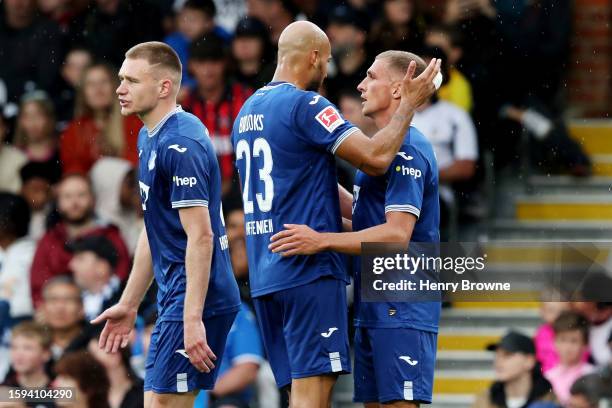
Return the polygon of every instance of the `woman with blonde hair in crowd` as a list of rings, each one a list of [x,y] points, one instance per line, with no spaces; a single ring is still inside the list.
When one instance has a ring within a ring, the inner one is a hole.
[[[118,84],[117,73],[111,66],[103,63],[97,63],[90,66],[84,71],[82,82],[77,95],[74,119],[70,123],[61,138],[60,152],[64,174],[75,173],[87,173],[96,161],[103,156],[121,157],[136,165],[138,160],[136,145],[139,130],[143,126],[136,116],[121,117],[120,108],[115,93]]]

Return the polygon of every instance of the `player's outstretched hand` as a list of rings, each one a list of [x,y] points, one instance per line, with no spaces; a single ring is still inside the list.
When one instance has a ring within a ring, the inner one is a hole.
[[[432,96],[436,89],[433,80],[440,71],[441,59],[433,58],[425,70],[418,76],[414,79],[414,74],[416,70],[416,62],[412,61],[409,65],[407,72],[402,81],[401,98],[409,103],[412,107],[416,108],[424,103]]]
[[[284,257],[296,255],[308,255],[317,253],[323,250],[322,243],[321,234],[315,231],[306,225],[284,224],[285,229],[273,235],[270,240],[271,244],[267,247],[274,253],[279,253]]]
[[[207,343],[205,327],[201,319],[184,322],[184,343],[185,351],[192,365],[194,365],[199,371],[208,373],[215,367],[214,362],[217,358],[210,348]]]
[[[105,326],[101,333],[99,340],[99,347],[109,353],[114,353],[118,351],[120,347],[123,348],[127,346],[130,334],[133,329],[137,315],[137,311],[124,304],[119,303],[107,309],[97,317],[91,321],[91,324],[98,324],[106,321]]]

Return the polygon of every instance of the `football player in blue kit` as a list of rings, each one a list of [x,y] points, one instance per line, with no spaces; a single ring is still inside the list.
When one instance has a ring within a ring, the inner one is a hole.
[[[218,163],[206,127],[194,116],[185,112],[175,103],[181,80],[181,64],[175,52],[164,43],[150,42],[137,45],[128,51],[119,73],[120,85],[116,90],[123,115],[138,114],[144,125],[138,137],[139,167],[139,182],[145,227],[139,239],[132,270],[119,303],[101,313],[92,323],[107,321],[100,337],[100,347],[111,353],[126,346],[135,321],[138,306],[154,278],[157,284],[158,316],[147,357],[144,389],[146,407],[191,407],[199,389],[213,389],[229,330],[240,307],[238,288],[231,269],[221,205],[221,183]]]
[[[285,225],[286,229],[274,235],[270,247],[273,251],[291,259],[299,259],[303,255],[334,252],[360,255],[362,242],[423,243],[439,243],[439,205],[437,164],[431,143],[416,128],[412,127],[406,133],[401,147],[385,174],[375,177],[360,171],[356,173],[353,197],[352,232],[336,233],[322,233],[305,225]],[[355,283],[355,362],[354,375],[355,401],[365,403],[366,408],[383,407],[413,407],[422,402],[431,403],[438,328],[441,304],[437,301],[377,302],[361,302],[360,259],[356,256],[353,263],[353,275]],[[364,101],[362,112],[374,120],[379,129],[388,124],[401,100],[400,81],[410,63],[417,63],[417,73],[423,71],[427,65],[418,56],[404,51],[387,51],[378,55],[358,88]]]
[[[432,80],[440,69],[436,59],[418,78],[413,78],[415,63],[398,78],[399,98],[388,124],[370,139],[341,116],[336,107],[316,92],[324,80],[330,55],[330,44],[324,32],[311,22],[294,22],[282,32],[279,40],[278,65],[272,82],[256,91],[244,104],[234,124],[232,138],[242,188],[251,292],[266,351],[278,386],[289,390],[291,407],[329,407],[333,387],[338,374],[350,372],[347,320],[346,285],[349,280],[343,256],[336,252],[326,252],[313,255],[287,258],[271,252],[268,247],[272,235],[288,223],[308,224],[318,231],[340,232],[342,228],[340,201],[335,169],[334,154],[342,158],[371,175],[382,175],[394,159],[402,143],[415,109],[434,91]],[[344,192],[348,197],[348,206],[343,206],[350,213],[350,194]]]

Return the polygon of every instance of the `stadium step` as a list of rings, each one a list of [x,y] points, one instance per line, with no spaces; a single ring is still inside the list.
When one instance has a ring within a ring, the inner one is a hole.
[[[608,222],[612,221],[612,201],[609,195],[564,194],[548,194],[546,195],[521,195],[516,198],[516,219],[524,221],[602,221]]]
[[[559,221],[555,220],[543,221],[536,220],[532,221],[517,220],[511,219],[502,219],[493,222],[490,229],[489,238],[500,241],[509,240],[522,240],[526,241],[543,240],[568,241],[573,240],[584,240],[586,236],[590,240],[608,240],[612,239],[612,221],[592,221],[588,220],[576,221]]]
[[[529,177],[527,181],[527,189],[532,192],[543,193],[566,193],[570,192],[575,193],[594,193],[609,194],[612,187],[612,177],[602,176],[593,176],[584,178],[580,178],[564,175],[535,175]],[[612,136],[609,142],[612,143]]]
[[[608,177],[612,176],[612,154],[593,154],[590,156],[592,161],[592,165],[593,175],[603,177]]]
[[[589,155],[602,154],[612,154],[612,120],[575,120],[569,123],[569,132],[571,137],[578,142]]]

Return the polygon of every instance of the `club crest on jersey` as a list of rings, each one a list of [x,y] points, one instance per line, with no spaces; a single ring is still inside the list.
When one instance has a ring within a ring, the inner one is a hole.
[[[337,110],[332,106],[328,106],[322,110],[316,115],[316,119],[327,131],[331,133],[338,127],[344,123],[344,121],[341,117]]]

